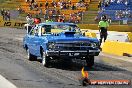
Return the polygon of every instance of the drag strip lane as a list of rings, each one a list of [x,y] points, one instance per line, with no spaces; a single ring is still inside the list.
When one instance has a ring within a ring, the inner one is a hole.
[[[13,34],[10,37],[5,35],[8,35],[9,30],[4,29],[7,31],[7,34],[4,35],[3,33],[0,29],[0,33],[2,33],[2,36],[0,34],[0,59],[0,73],[2,74],[17,86],[17,87],[26,88],[30,87],[35,88],[45,88],[43,87],[50,88],[81,88],[80,83],[79,85],[78,79],[81,75],[81,69],[84,63],[82,60],[82,62],[78,61],[76,61],[81,63],[77,63],[73,62],[71,67],[68,67],[68,64],[61,64],[57,64],[54,66],[50,68],[46,68],[42,66],[42,64],[37,61],[32,61],[32,62],[27,60],[27,56],[26,53],[22,47],[22,41],[20,41],[13,37],[18,34]],[[131,74],[132,73],[125,70],[121,69],[120,69],[117,67],[113,67],[109,65],[105,64],[101,62],[96,62],[94,67],[92,69],[88,69],[90,79],[132,79]],[[15,32],[16,30],[20,36],[24,35],[20,33],[18,31],[23,31],[13,29]],[[96,88],[103,88],[102,86],[91,86],[91,88],[95,87]],[[112,88],[109,86],[105,86],[104,88]],[[131,86],[127,86],[128,87],[127,88],[131,88]],[[119,88],[123,88],[123,87],[119,87]],[[124,88],[126,88],[127,87],[125,86]]]

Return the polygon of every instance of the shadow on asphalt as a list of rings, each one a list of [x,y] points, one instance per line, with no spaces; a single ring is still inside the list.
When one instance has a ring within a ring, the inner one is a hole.
[[[81,62],[82,63],[78,63],[71,61],[73,62],[64,61],[62,62],[58,62],[52,63],[50,64],[50,68],[55,68],[64,70],[75,71],[81,71],[82,67],[85,67],[85,70],[90,71],[126,71],[126,70],[118,68],[119,67],[116,67],[104,64],[96,63],[95,64],[92,68],[87,67],[86,64],[87,63]]]
[[[82,69],[83,65],[77,65],[76,63],[65,61],[60,61],[58,62],[51,62],[50,67],[50,68],[54,68],[59,69],[73,71],[80,71]]]

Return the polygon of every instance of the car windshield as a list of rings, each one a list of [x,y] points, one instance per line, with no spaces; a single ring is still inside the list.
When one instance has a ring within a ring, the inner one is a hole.
[[[65,25],[52,25],[51,28],[51,32],[55,32],[56,31],[60,32],[65,31],[69,31],[80,32],[79,26],[78,28],[76,25],[69,25],[63,24]]]
[[[42,29],[42,35],[54,33],[59,33],[65,31],[73,31],[77,33],[75,34],[79,34],[80,32],[80,28],[76,26],[78,25],[76,25],[62,24],[61,24],[55,24],[51,25],[43,25],[41,31]]]

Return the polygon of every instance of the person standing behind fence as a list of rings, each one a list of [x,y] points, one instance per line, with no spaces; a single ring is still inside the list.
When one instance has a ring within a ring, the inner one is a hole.
[[[5,15],[4,14],[5,10],[3,8],[1,11],[1,14],[3,18],[4,21],[5,19]]]
[[[8,9],[7,13],[7,17],[10,22],[10,11]]]
[[[4,12],[4,18],[7,22],[7,14],[8,14],[6,10]]]
[[[103,16],[101,20],[98,25],[100,34],[100,47],[103,39],[104,39],[104,43],[107,38],[107,34],[108,36],[107,31],[108,26],[109,28],[109,24],[106,18],[106,16]]]

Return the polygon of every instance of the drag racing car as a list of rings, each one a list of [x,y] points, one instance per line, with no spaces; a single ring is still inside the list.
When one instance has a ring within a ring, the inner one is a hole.
[[[76,24],[72,23],[53,22],[52,22],[49,22],[45,23],[41,23],[32,28],[30,31],[27,28],[27,33],[23,39],[23,46],[26,50],[28,55],[28,59],[31,60],[37,60],[38,57],[41,58],[41,61],[43,65],[47,67],[49,66],[51,61],[54,60],[59,60],[63,59],[69,61],[72,59],[81,59],[86,60],[87,66],[92,67],[94,64],[94,56],[98,56],[100,52],[99,47],[99,42],[97,38],[92,38],[83,36],[79,28]],[[55,32],[58,31],[60,32]]]

